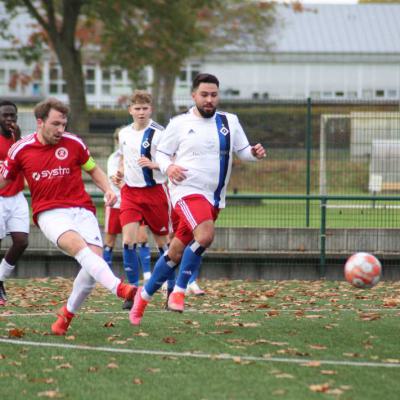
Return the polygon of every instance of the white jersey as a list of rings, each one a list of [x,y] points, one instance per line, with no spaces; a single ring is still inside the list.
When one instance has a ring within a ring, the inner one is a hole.
[[[142,155],[154,161],[157,146],[163,133],[163,128],[151,119],[149,123],[143,130],[138,131],[134,129],[133,124],[127,126],[120,130],[119,135],[119,145],[124,158],[124,179],[126,184],[131,187],[147,187],[166,182],[166,177],[158,170],[153,170],[146,167],[143,168],[138,165],[138,160]]]
[[[120,159],[122,154],[120,150],[118,148],[118,150],[114,152],[108,157],[107,164],[107,175],[112,189],[117,196],[117,201],[114,205],[113,208],[120,208],[121,198],[120,189],[118,186],[114,185],[111,179],[111,177],[117,173],[119,166]]]
[[[238,153],[250,147],[249,143],[236,115],[228,113],[217,111],[212,118],[203,118],[195,115],[192,108],[188,113],[177,116],[170,121],[157,147],[157,159],[163,172],[165,172],[165,159],[166,155],[174,159],[174,163],[186,169],[185,174],[187,178],[177,184],[169,184],[171,200],[174,206],[178,200],[187,195],[196,194],[204,195],[209,202],[219,208],[224,208],[226,191],[231,172],[233,152]]]

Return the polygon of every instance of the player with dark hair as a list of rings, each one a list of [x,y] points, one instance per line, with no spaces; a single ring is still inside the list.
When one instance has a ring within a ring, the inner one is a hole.
[[[29,209],[28,204],[23,194],[24,184],[24,178],[20,172],[13,183],[0,190],[0,241],[4,238],[6,234],[10,234],[12,243],[6,252],[0,264],[0,306],[5,306],[7,301],[6,293],[4,285],[4,281],[10,276],[18,260],[21,256],[28,245],[29,224]],[[17,107],[12,101],[0,101],[0,163],[3,163],[7,156],[9,149],[21,136],[20,128],[17,124]]]
[[[186,113],[171,119],[157,147],[156,159],[162,172],[168,175],[170,195],[178,221],[169,249],[156,263],[152,276],[143,289],[138,290],[130,314],[130,320],[133,325],[140,324],[145,308],[153,295],[170,275],[172,269],[180,263],[179,274],[174,288],[168,300],[168,308],[173,311],[183,312],[185,293],[189,279],[199,268],[204,252],[211,244],[214,238],[215,230],[214,224],[221,209],[225,207],[225,194],[231,172],[233,153],[243,160],[255,161],[264,158],[266,154],[262,144],[250,145],[236,115],[216,110],[219,100],[219,80],[212,74],[198,74],[193,81],[192,95],[195,105]]]

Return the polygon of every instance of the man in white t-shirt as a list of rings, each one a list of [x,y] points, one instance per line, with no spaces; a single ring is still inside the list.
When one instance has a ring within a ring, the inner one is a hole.
[[[203,254],[213,241],[215,230],[214,224],[220,210],[225,207],[225,194],[231,172],[233,153],[243,160],[255,161],[267,156],[262,144],[250,145],[236,115],[217,111],[219,96],[219,80],[211,74],[198,74],[193,82],[192,95],[195,105],[185,114],[173,118],[168,125],[158,145],[156,159],[161,172],[165,173],[170,180],[169,190],[176,218],[174,222],[174,237],[167,252],[157,261],[152,276],[143,289],[137,291],[130,314],[130,320],[133,325],[139,325],[145,309],[152,296],[169,276],[171,270],[180,262],[180,271],[173,291],[168,300],[168,308],[172,311],[183,312],[185,293],[189,279],[199,268]]]
[[[144,91],[138,90],[131,94],[129,112],[133,119],[133,123],[121,129],[119,133],[119,145],[122,156],[119,170],[114,182],[118,184],[123,178],[124,184],[121,190],[121,196],[120,219],[122,227],[123,243],[123,263],[128,282],[137,286],[139,282],[139,261],[136,248],[138,241],[139,226],[144,222],[150,229],[161,254],[166,251],[170,222],[170,203],[165,184],[166,176],[161,173],[157,164],[154,160],[157,146],[163,134],[163,128],[151,119],[152,109],[152,99],[150,94]],[[132,302],[127,301],[122,308],[132,308]]]

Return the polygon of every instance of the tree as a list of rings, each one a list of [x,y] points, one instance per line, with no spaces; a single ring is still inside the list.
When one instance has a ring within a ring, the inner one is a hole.
[[[77,34],[79,23],[79,17],[84,6],[89,6],[92,0],[43,0],[39,1],[29,0],[2,0],[11,18],[19,8],[24,8],[38,23],[40,27],[39,32],[32,36],[31,49],[25,46],[20,49],[27,59],[31,61],[40,57],[39,51],[43,51],[42,40],[55,52],[58,61],[61,66],[71,109],[70,128],[73,132],[84,134],[88,133],[89,123],[88,111],[86,103],[81,50],[82,42],[77,41]]]
[[[108,16],[107,20],[103,20],[102,43],[107,62],[112,65],[118,65],[130,71],[132,79],[137,80],[139,73],[147,64],[153,68],[153,96],[157,107],[168,117],[173,113],[173,103],[172,99],[176,78],[184,61],[191,57],[199,56],[214,49],[231,43],[244,48],[250,46],[268,49],[268,43],[265,39],[268,32],[276,22],[274,4],[269,2],[246,2],[235,0],[152,0],[132,2],[128,0],[118,0],[112,5],[104,3],[101,13]]]

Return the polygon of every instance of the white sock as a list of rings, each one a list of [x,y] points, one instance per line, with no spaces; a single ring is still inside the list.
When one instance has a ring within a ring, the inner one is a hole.
[[[143,286],[142,292],[141,290],[141,295],[142,299],[148,302],[150,302],[152,298],[152,296],[150,296],[147,292]]]
[[[143,279],[145,280],[149,280],[151,276],[151,272],[144,272],[143,275]]]
[[[117,286],[119,285],[120,281],[112,272],[108,265],[101,256],[100,257],[92,251],[91,251],[89,247],[85,247],[75,255],[75,258],[79,263],[86,271],[90,275],[98,282],[114,294],[116,294]]]
[[[68,299],[67,304],[67,310],[70,312],[75,314],[79,309],[94,287],[96,283],[95,279],[90,275],[86,271],[83,267],[79,272],[74,281],[72,291]]]
[[[181,293],[185,293],[186,291],[186,289],[181,288],[176,285],[175,284],[173,291],[173,293],[179,292]]]
[[[5,281],[11,274],[15,266],[11,265],[3,258],[0,264],[0,281]]]

